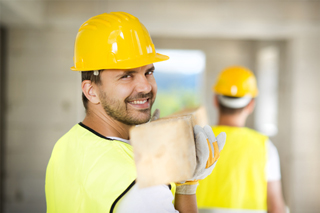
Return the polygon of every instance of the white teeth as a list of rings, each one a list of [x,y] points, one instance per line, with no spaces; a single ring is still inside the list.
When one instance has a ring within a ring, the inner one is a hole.
[[[143,100],[145,101],[134,101],[130,103],[137,104],[143,104],[147,102],[147,100]]]

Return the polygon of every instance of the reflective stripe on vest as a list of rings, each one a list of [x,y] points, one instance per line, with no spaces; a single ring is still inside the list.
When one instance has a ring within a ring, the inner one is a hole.
[[[212,128],[216,136],[221,132],[226,132],[227,136],[226,143],[215,168],[211,174],[203,180],[201,180],[197,190],[197,199],[198,207],[208,209],[212,208],[225,209],[236,209],[239,213],[239,209],[260,210],[264,213],[267,208],[267,183],[265,170],[267,159],[267,151],[266,147],[267,137],[255,131],[248,128],[244,128],[224,126],[217,126]],[[229,210],[233,212],[235,210]]]
[[[174,182],[171,182],[170,185],[170,189],[173,196],[173,198],[172,203],[175,204],[175,199],[176,185]]]

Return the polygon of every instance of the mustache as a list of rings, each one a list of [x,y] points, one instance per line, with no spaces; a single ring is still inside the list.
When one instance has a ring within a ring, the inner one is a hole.
[[[142,93],[138,93],[137,95],[128,97],[125,99],[125,102],[135,101],[133,100],[144,98],[153,99],[153,94],[154,93],[150,92],[146,94]]]

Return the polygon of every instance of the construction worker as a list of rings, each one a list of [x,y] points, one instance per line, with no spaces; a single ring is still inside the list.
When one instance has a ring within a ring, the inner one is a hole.
[[[156,53],[149,33],[136,17],[124,12],[114,12],[99,15],[91,18],[80,27],[75,43],[74,60],[74,65],[71,69],[75,71],[80,71],[82,75],[82,96],[86,114],[84,120],[69,130],[55,145],[47,168],[46,179],[46,190],[47,212],[85,213],[128,212],[147,213],[154,212],[197,212],[195,192],[198,184],[197,180],[202,179],[209,175],[215,166],[213,144],[216,140],[220,151],[225,143],[225,133],[221,134],[216,138],[209,126],[202,128],[196,125],[194,128],[197,163],[193,178],[178,184],[163,185],[142,189],[138,188],[135,183],[136,175],[132,149],[129,139],[129,130],[132,126],[148,122],[151,118],[151,109],[156,97],[157,87],[153,73],[155,69],[153,63],[166,60],[170,57]],[[158,117],[157,112],[152,119]]]
[[[282,194],[279,158],[277,150],[268,137],[254,130],[245,127],[245,123],[248,116],[253,112],[255,103],[255,98],[258,94],[256,79],[253,73],[245,67],[237,66],[233,66],[227,68],[221,72],[213,88],[215,105],[218,109],[218,125],[212,127],[213,133],[226,132],[228,137],[226,145],[220,156],[219,162],[212,174],[205,179],[201,181],[197,191],[197,202],[201,213],[230,213],[235,212],[248,213],[259,212],[283,213],[285,207]]]

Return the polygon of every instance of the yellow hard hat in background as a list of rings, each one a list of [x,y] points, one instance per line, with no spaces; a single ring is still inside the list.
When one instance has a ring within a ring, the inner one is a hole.
[[[169,56],[162,55],[155,52],[154,45],[148,32],[142,23],[134,16],[124,12],[113,12],[109,13],[104,13],[91,18],[81,25],[75,41],[74,52],[74,67],[71,67],[71,70],[78,71],[88,71],[106,69],[128,69],[135,68],[162,61],[168,60]]]
[[[238,66],[233,66],[227,68],[221,72],[215,84],[212,89],[216,94],[233,97],[240,97],[249,96],[252,98],[256,97],[258,95],[258,91],[256,79],[253,73],[248,69],[244,67]]]

